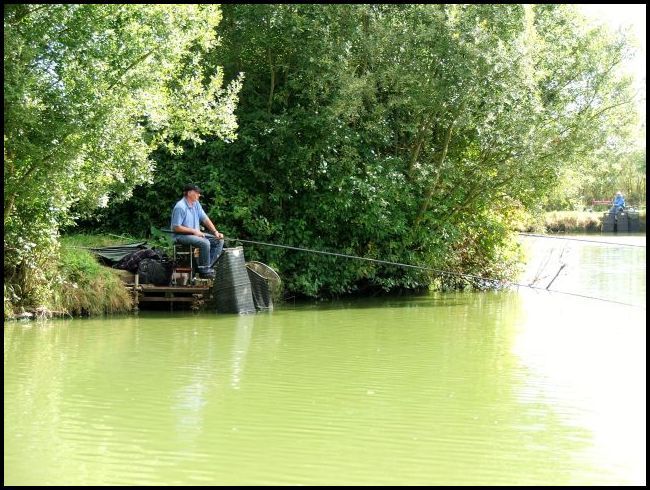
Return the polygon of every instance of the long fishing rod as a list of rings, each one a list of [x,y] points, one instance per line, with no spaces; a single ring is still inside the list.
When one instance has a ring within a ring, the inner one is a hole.
[[[517,233],[522,236],[526,236],[542,238],[554,239],[585,242],[590,243],[611,245],[618,246],[622,246],[642,248],[646,248],[646,245],[632,244],[623,243],[619,242],[613,242],[594,240],[583,239],[577,238],[567,237],[551,236],[538,234],[534,234],[519,232],[521,233]]]
[[[427,271],[464,278],[469,278],[485,282],[508,285],[561,294],[591,299],[600,301],[645,309],[645,305],[632,304],[609,299],[555,290],[546,289],[540,287],[492,278],[487,278],[469,274],[446,271],[429,267],[382,260],[352,255],[291,246],[242,239],[230,237],[224,237],[225,240],[236,241],[258,245],[280,248],[310,253],[314,253],[344,258],[360,260],[387,265],[390,265]]]

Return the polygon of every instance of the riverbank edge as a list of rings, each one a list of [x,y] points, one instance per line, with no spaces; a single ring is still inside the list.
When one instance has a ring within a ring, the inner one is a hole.
[[[88,248],[114,245],[119,243],[147,241],[136,237],[77,234],[61,238],[57,258],[48,261],[52,267],[43,272],[49,279],[49,289],[40,293],[41,301],[21,305],[18,300],[14,305],[10,300],[11,291],[5,282],[4,307],[4,322],[19,321],[46,320],[53,318],[75,318],[94,317],[106,315],[131,313],[133,309],[132,293],[127,289],[118,271],[100,264],[96,257]]]
[[[117,271],[99,264],[96,258],[87,248],[92,247],[99,247],[128,242],[140,242],[148,240],[142,238],[111,235],[90,235],[81,234],[63,237],[61,241],[61,260],[58,266],[56,285],[59,301],[49,306],[40,305],[29,307],[8,307],[5,295],[4,321],[22,321],[45,320],[53,318],[76,318],[93,317],[114,314],[126,314],[133,313],[132,294],[126,287]],[[521,225],[517,227],[519,232],[550,233],[599,233],[603,213],[591,211],[554,211],[543,214],[543,224],[539,220]],[[640,212],[641,231],[645,233],[645,222],[646,214],[645,210]]]
[[[517,230],[521,232],[550,233],[600,233],[602,228],[602,219],[605,211],[550,211],[544,213],[542,217],[533,218],[517,226]],[[639,211],[640,232],[646,233],[646,210]]]

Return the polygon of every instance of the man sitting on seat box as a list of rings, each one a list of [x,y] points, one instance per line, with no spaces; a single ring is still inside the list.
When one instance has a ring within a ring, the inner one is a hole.
[[[611,210],[610,208],[610,213],[616,214],[620,211],[622,211],[625,207],[625,201],[621,191],[618,191],[615,196],[612,203],[613,204]]]
[[[224,240],[223,234],[218,232],[198,201],[202,193],[201,189],[195,185],[186,185],[183,190],[184,197],[176,203],[173,209],[171,219],[171,228],[175,242],[196,247],[200,250],[198,271],[201,277],[213,278],[215,273],[213,267],[223,248]],[[204,224],[211,234],[200,232],[200,223]]]

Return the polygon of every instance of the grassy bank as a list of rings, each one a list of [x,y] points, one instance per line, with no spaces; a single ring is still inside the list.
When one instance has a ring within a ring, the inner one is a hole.
[[[49,317],[56,316],[84,316],[130,312],[132,305],[132,299],[116,271],[108,267],[100,265],[95,256],[89,251],[87,247],[98,247],[139,241],[135,238],[119,237],[108,235],[69,235],[61,238],[58,257],[52,257],[48,270],[42,272],[47,276],[48,289],[41,294],[42,300],[39,305],[25,304],[21,300],[20,291],[9,290],[5,283],[4,312],[4,319]]]
[[[80,316],[122,313],[131,311],[132,306],[132,299],[116,271],[99,264],[95,256],[86,247],[98,247],[126,243],[123,239],[107,236],[74,235],[61,239],[61,253],[60,270],[63,280],[58,291],[57,306],[61,309],[74,316]]]
[[[519,231],[542,233],[592,233],[601,231],[603,211],[552,211],[531,219],[519,226]],[[645,232],[646,216],[646,211],[644,210],[639,213],[641,231]]]

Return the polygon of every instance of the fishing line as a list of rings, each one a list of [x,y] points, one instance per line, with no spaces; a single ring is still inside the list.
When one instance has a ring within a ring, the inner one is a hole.
[[[501,284],[527,288],[535,290],[567,295],[579,297],[627,306],[645,309],[645,305],[632,304],[609,299],[555,290],[547,289],[535,286],[497,279],[487,278],[469,274],[459,273],[427,267],[363,257],[352,255],[291,246],[242,239],[223,236],[225,240],[236,241],[258,245],[280,248],[310,253],[315,253],[319,254],[351,259],[368,261],[369,262],[415,269],[464,278],[470,278],[481,281],[496,284]]]
[[[563,240],[578,241],[590,243],[611,245],[620,246],[635,247],[642,248],[646,248],[646,245],[631,244],[616,242],[612,242],[592,240],[576,238],[565,237],[551,236],[538,234],[522,233],[518,233],[519,235],[524,236],[528,236],[542,238],[556,239]]]

